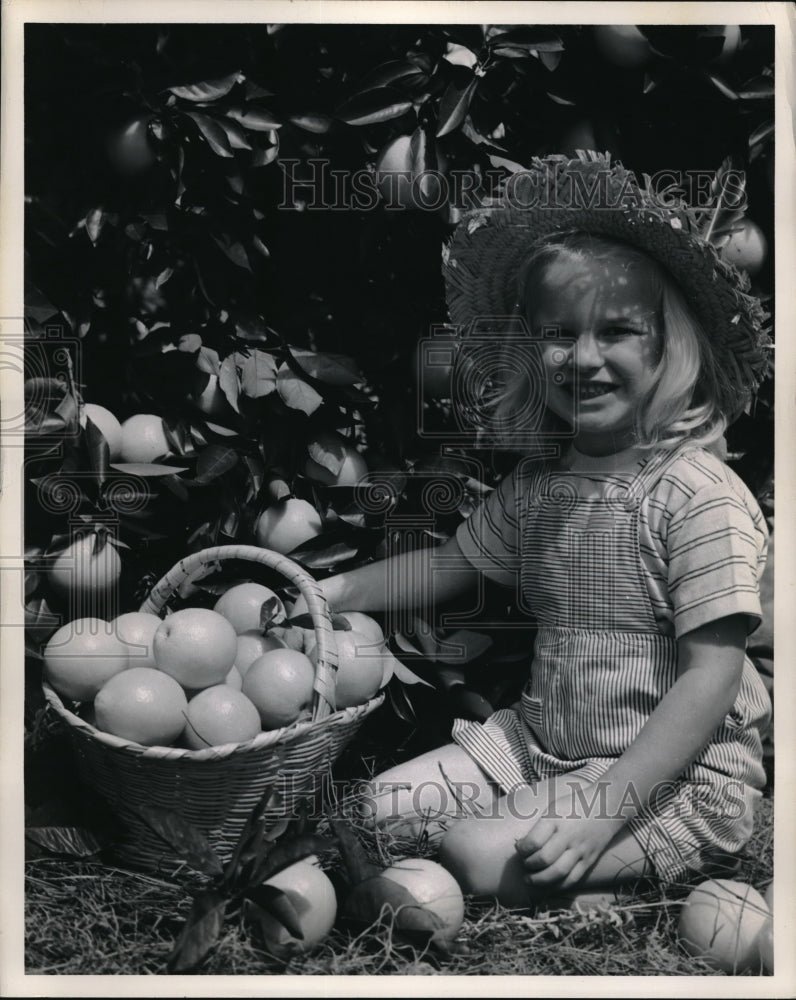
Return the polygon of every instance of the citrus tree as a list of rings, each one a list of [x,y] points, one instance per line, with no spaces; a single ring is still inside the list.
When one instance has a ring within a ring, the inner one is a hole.
[[[724,164],[744,174],[747,216],[726,245],[770,309],[773,278],[773,28],[559,25],[35,25],[26,27],[26,296],[28,431],[25,472],[29,675],[36,690],[41,643],[86,603],[111,602],[114,613],[135,611],[155,581],[184,554],[215,544],[243,542],[282,550],[319,577],[411,546],[436,544],[448,536],[512,464],[508,454],[444,445],[453,423],[449,370],[421,346],[446,320],[439,251],[464,210],[479,203],[534,156],[583,149],[607,150],[637,173],[669,170],[689,193]],[[484,620],[516,619],[516,631],[468,627],[440,631],[410,620],[389,631],[396,650],[431,686],[398,675],[389,686],[397,724],[420,728],[427,741],[446,736],[450,714],[482,716],[511,696],[530,649],[527,625],[503,593],[488,591]],[[761,499],[769,495],[773,450],[772,383],[765,383],[752,409],[730,430],[730,459]],[[190,595],[211,607],[230,577]],[[64,347],[67,361],[54,377],[54,347]]]

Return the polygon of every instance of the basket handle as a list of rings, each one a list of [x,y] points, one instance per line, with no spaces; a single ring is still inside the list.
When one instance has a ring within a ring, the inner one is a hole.
[[[270,550],[249,545],[240,544],[210,547],[188,555],[169,570],[155,586],[139,608],[141,612],[158,614],[181,585],[203,567],[211,563],[226,559],[241,559],[262,564],[280,573],[297,586],[305,599],[313,622],[317,643],[312,720],[323,719],[335,710],[335,687],[338,658],[334,633],[326,602],[318,582],[296,563],[283,555]]]

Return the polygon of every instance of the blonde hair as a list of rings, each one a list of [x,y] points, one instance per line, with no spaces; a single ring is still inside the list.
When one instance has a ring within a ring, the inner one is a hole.
[[[721,442],[728,421],[718,405],[721,374],[716,368],[713,354],[704,331],[674,280],[655,260],[636,248],[605,238],[579,232],[573,232],[550,237],[536,245],[518,272],[518,309],[527,313],[532,290],[544,280],[547,267],[562,255],[577,256],[590,255],[602,261],[644,263],[649,269],[655,291],[659,297],[658,310],[663,332],[661,354],[654,369],[652,386],[639,406],[636,424],[636,446],[643,448],[671,448],[688,438],[696,445],[721,452]],[[537,397],[541,388],[533,383],[533,373],[523,369],[495,391],[493,397],[494,429],[512,427],[509,438],[516,433],[526,440],[538,437],[542,442],[547,435],[565,429],[565,423],[546,408],[534,427],[512,426],[527,408],[525,402],[530,395]]]

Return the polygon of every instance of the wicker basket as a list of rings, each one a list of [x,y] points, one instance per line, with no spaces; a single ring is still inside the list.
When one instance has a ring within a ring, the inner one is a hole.
[[[139,610],[160,614],[181,585],[207,575],[223,560],[249,560],[277,571],[298,587],[309,608],[316,634],[316,671],[311,719],[277,730],[262,732],[250,741],[195,751],[177,748],[147,747],[101,732],[67,708],[54,690],[44,681],[45,698],[66,725],[75,749],[80,777],[103,796],[123,821],[126,833],[111,849],[117,860],[132,867],[173,872],[182,863],[142,819],[136,807],[144,804],[173,810],[205,833],[222,860],[227,859],[246,819],[269,785],[279,790],[282,804],[278,814],[291,815],[299,799],[317,792],[335,760],[357,732],[367,716],[383,703],[383,692],[364,704],[336,711],[334,701],[337,656],[333,630],[323,595],[316,581],[290,559],[268,550],[244,544],[207,548],[180,561],[156,585]]]

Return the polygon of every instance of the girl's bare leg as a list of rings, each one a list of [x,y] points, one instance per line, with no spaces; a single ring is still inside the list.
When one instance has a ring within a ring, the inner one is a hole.
[[[465,893],[480,897],[496,898],[504,905],[510,907],[526,907],[541,895],[556,895],[554,888],[543,892],[532,890],[525,880],[526,872],[521,857],[515,849],[516,842],[527,833],[533,819],[542,814],[562,792],[574,783],[586,785],[586,781],[571,774],[517,789],[514,794],[501,798],[493,815],[480,818],[465,818],[451,826],[440,842],[440,859],[456,878]],[[567,890],[568,897],[583,890],[614,887],[625,881],[635,880],[651,873],[651,866],[638,841],[627,831],[621,831],[575,888]]]
[[[432,841],[438,840],[453,823],[473,814],[496,815],[499,791],[467,753],[455,744],[449,744],[426,753],[374,776],[362,789],[361,815],[368,823],[387,828],[401,836],[415,836],[425,831]]]

